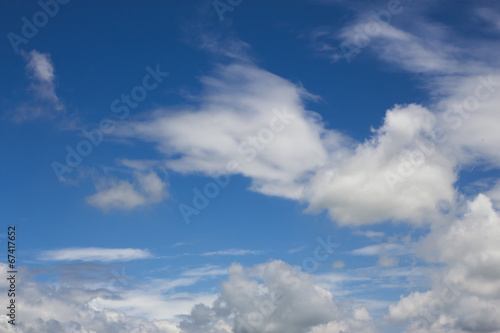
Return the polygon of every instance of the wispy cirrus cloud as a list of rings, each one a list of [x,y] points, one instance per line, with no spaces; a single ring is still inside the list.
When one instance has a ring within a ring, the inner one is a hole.
[[[257,250],[237,249],[229,249],[225,250],[222,250],[202,253],[201,256],[232,256],[251,255],[261,254],[265,251]]]
[[[183,276],[198,277],[217,276],[222,275],[226,275],[227,273],[227,268],[222,268],[218,266],[210,265],[207,265],[200,267],[183,271],[182,274]]]
[[[351,251],[351,254],[355,255],[370,256],[378,255],[384,252],[388,252],[396,254],[406,254],[411,252],[410,248],[401,244],[389,243],[385,243],[383,244],[372,245],[365,247],[361,248]]]
[[[290,254],[297,253],[301,252],[307,248],[307,245],[303,245],[293,248],[290,249],[286,252]]]
[[[93,261],[104,262],[127,261],[141,259],[148,259],[154,257],[148,250],[128,248],[119,249],[90,247],[86,248],[69,248],[54,250],[43,251],[38,257],[39,260],[46,261]]]

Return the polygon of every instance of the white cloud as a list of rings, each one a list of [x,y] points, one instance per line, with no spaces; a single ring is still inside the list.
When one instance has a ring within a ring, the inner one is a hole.
[[[204,89],[199,108],[182,111],[158,110],[150,114],[148,120],[131,122],[124,125],[118,135],[152,142],[167,158],[165,164],[168,168],[181,172],[202,172],[208,175],[216,174],[239,173],[252,179],[252,189],[268,195],[276,195],[308,202],[310,211],[328,209],[333,220],[342,224],[366,224],[389,220],[403,220],[422,224],[439,214],[437,203],[442,201],[453,202],[455,193],[453,185],[456,179],[453,160],[438,152],[422,156],[422,142],[429,139],[430,133],[437,121],[434,115],[426,109],[416,105],[398,106],[387,112],[384,125],[376,131],[371,139],[358,145],[335,130],[326,130],[315,113],[304,110],[302,99],[308,96],[304,90],[279,77],[250,65],[237,65],[219,66],[213,77],[203,77]],[[409,158],[425,159],[413,161],[419,165],[407,167],[400,160]],[[238,161],[240,168],[228,171],[228,161]],[[271,135],[273,125],[283,128]],[[392,174],[392,183],[388,185],[388,174]],[[138,200],[131,195],[132,206]]]
[[[32,80],[31,88],[35,91],[36,95],[41,99],[50,102],[56,110],[63,110],[64,106],[56,94],[54,80],[55,79],[54,68],[49,54],[45,53],[41,53],[36,50],[33,50],[29,53],[25,53],[24,56],[27,62],[26,69]]]
[[[449,77],[441,79],[437,86],[441,92],[446,94],[446,97],[441,99],[436,106],[439,111],[439,127],[445,129],[447,137],[444,147],[448,146],[461,164],[473,166],[489,166],[500,167],[500,153],[496,143],[500,141],[500,134],[498,130],[500,123],[500,114],[497,109],[500,102],[500,72],[492,68],[487,75],[473,75],[462,78]]]
[[[367,310],[357,306],[352,308],[333,301],[332,295],[328,290],[314,283],[313,278],[280,261],[273,261],[244,269],[240,264],[234,264],[229,268],[227,281],[222,283],[222,289],[219,295],[181,292],[174,292],[175,289],[190,286],[205,278],[210,278],[219,274],[217,266],[205,266],[183,272],[182,277],[175,279],[148,279],[117,289],[98,282],[84,284],[72,275],[64,274],[64,281],[55,285],[35,283],[30,275],[21,267],[20,272],[24,277],[18,287],[24,291],[18,305],[23,308],[23,317],[17,328],[24,332],[96,332],[126,332],[180,333],[201,332],[222,333],[239,332],[245,327],[268,333],[292,332],[304,332],[337,322],[352,328],[354,332],[372,332],[373,321]],[[5,320],[0,328],[8,332]],[[71,269],[81,273],[83,268],[73,267]],[[105,270],[111,267],[101,266]],[[0,288],[6,288],[5,282]]]
[[[500,156],[495,144],[500,139],[497,129],[500,125],[500,116],[496,109],[500,101],[500,79],[498,58],[490,57],[499,46],[484,37],[471,39],[444,25],[429,22],[416,7],[405,6],[397,18],[419,17],[417,27],[408,22],[392,20],[391,24],[385,24],[374,18],[373,13],[360,13],[354,22],[345,26],[340,34],[336,37],[361,51],[368,49],[387,63],[395,64],[408,72],[427,74],[422,78],[434,99],[433,112],[438,116],[436,126],[444,131],[446,135],[445,142],[440,149],[450,149],[454,150],[450,155],[456,156],[458,164],[494,164],[497,168],[500,164]],[[477,25],[477,18],[498,26],[496,19],[499,14],[494,7],[487,9],[473,6],[468,10],[474,13],[468,20]]]
[[[188,314],[195,304],[204,303],[211,303],[216,299],[216,295],[204,293],[195,294],[183,292],[184,293],[172,293],[163,294],[172,288],[192,285],[191,284],[172,284],[168,285],[169,289],[164,286],[164,289],[159,290],[152,287],[144,286],[149,289],[125,291],[120,293],[120,297],[111,298],[103,296],[96,297],[88,304],[97,309],[111,309],[126,313],[127,315],[146,318],[150,320],[166,320],[170,322],[178,322],[177,316]]]
[[[216,174],[239,173],[252,179],[252,189],[270,195],[276,195],[296,199],[300,197],[302,185],[310,173],[329,159],[324,141],[328,139],[329,149],[333,150],[340,149],[345,138],[336,132],[331,131],[327,133],[322,129],[318,114],[304,110],[302,99],[312,97],[305,90],[273,74],[248,64],[234,64],[225,66],[219,66],[213,76],[201,78],[205,89],[199,100],[201,104],[195,109],[188,107],[177,107],[183,111],[175,111],[163,109],[153,112],[148,120],[125,123],[121,130],[115,131],[118,135],[135,138],[154,143],[167,158],[166,167],[181,172],[202,172],[206,174]],[[228,171],[227,164],[233,160],[239,163],[240,169]]]
[[[373,245],[353,250],[351,253],[355,255],[372,256],[379,255],[386,252],[396,254],[408,254],[411,250],[406,246],[400,244],[390,243],[383,243],[381,244]]]
[[[18,271],[18,276],[22,277],[17,282],[17,286],[22,292],[22,297],[16,297],[16,307],[22,311],[22,318],[18,316],[15,326],[8,324],[6,314],[0,314],[0,332],[35,332],[39,333],[72,332],[88,333],[105,332],[170,333],[181,333],[174,323],[166,320],[149,320],[143,317],[134,316],[115,309],[97,308],[92,305],[92,300],[99,297],[108,298],[114,298],[118,295],[106,289],[86,289],[79,287],[52,286],[46,283],[41,284],[32,280],[31,275],[22,266]],[[1,271],[7,271],[7,265],[0,263]],[[135,303],[134,306],[141,306],[141,303]],[[1,293],[5,293],[4,286]],[[141,302],[148,302],[146,298]]]
[[[251,64],[245,55],[243,62],[217,66],[213,74],[201,79],[203,87],[197,106],[181,105],[171,109],[159,108],[142,119],[125,123],[115,134],[122,137],[142,140],[154,144],[164,157],[163,162],[167,168],[184,173],[202,173],[206,175],[240,174],[251,179],[251,189],[266,194],[298,200],[307,204],[309,212],[328,210],[332,220],[342,225],[360,225],[391,221],[422,225],[440,220],[445,212],[454,211],[458,190],[455,186],[462,165],[500,165],[500,156],[495,144],[499,139],[500,119],[495,107],[500,101],[492,92],[470,116],[455,113],[455,104],[476,93],[478,75],[493,73],[487,80],[500,83],[500,78],[486,63],[489,58],[473,54],[470,49],[454,44],[453,31],[424,19],[417,30],[409,23],[406,29],[378,22],[378,32],[372,35],[366,46],[382,59],[413,73],[424,73],[435,103],[427,108],[416,104],[398,105],[387,111],[383,124],[366,142],[357,143],[333,129],[326,129],[318,114],[305,109],[304,101],[314,97],[301,87]],[[120,183],[119,191],[110,190],[103,198],[121,196],[115,200],[125,207],[134,207],[142,204],[143,199],[127,183]],[[342,40],[356,39],[355,35],[374,19],[369,14],[361,14],[336,37]],[[235,53],[244,54],[244,43],[236,43]],[[329,29],[323,29],[315,35],[328,37]],[[395,264],[394,258],[385,258],[382,265]],[[237,162],[239,168],[228,168],[230,160]],[[480,91],[496,88],[497,83],[492,83]],[[442,130],[443,140],[439,140],[436,130]],[[409,6],[403,16],[414,13]],[[460,119],[460,127],[452,126]]]
[[[275,333],[288,332],[292,333],[315,332],[323,332],[320,325],[326,325],[333,322],[347,323],[348,327],[359,329],[352,332],[372,332],[373,323],[369,314],[365,309],[356,308],[351,309],[333,301],[332,294],[327,290],[315,284],[312,278],[306,274],[298,272],[292,267],[281,261],[272,261],[254,266],[246,269],[238,264],[234,264],[230,267],[228,280],[222,283],[222,290],[218,299],[211,307],[206,305],[198,305],[192,309],[191,315],[185,318],[179,325],[184,333],[199,332],[212,332],[223,333],[225,330],[218,330],[216,326],[225,323],[224,328],[229,332],[228,327],[232,327],[234,332],[262,332]]]
[[[24,101],[18,105],[11,111],[9,112],[13,121],[19,123],[43,117],[51,119],[64,113],[65,111],[65,105],[56,94],[55,87],[55,73],[54,66],[52,62],[50,54],[46,53],[42,53],[36,50],[33,50],[28,53],[23,51],[22,55],[26,63],[26,74],[30,82],[29,89],[34,95],[35,101]],[[62,127],[65,129],[74,129],[76,119],[63,119]]]
[[[229,249],[227,250],[223,250],[217,251],[207,252],[200,254],[203,256],[228,255],[231,256],[250,255],[259,254],[263,253],[263,251],[239,249]]]
[[[421,243],[421,250],[426,258],[430,261],[436,261],[446,263],[449,270],[444,278],[449,282],[463,286],[467,291],[477,296],[500,298],[500,242],[500,216],[493,208],[490,199],[481,193],[474,201],[468,203],[468,213],[444,230],[436,229]]]
[[[311,329],[308,333],[341,333],[345,332],[360,333],[372,333],[377,332],[373,325],[371,321],[371,317],[365,307],[361,307],[353,310],[353,316],[352,318],[336,321],[332,321],[328,323],[323,325],[319,325]]]
[[[48,261],[97,261],[102,262],[125,261],[150,258],[152,257],[151,253],[147,250],[127,248],[122,249],[100,248],[91,247],[87,248],[68,248],[56,250],[43,251],[38,257],[39,260]]]
[[[151,171],[148,173],[134,172],[135,183],[131,183],[126,180],[103,180],[97,186],[98,192],[86,198],[87,202],[91,205],[98,207],[104,210],[117,209],[123,209],[128,210],[145,205],[160,202],[168,197],[167,184],[158,176],[156,172]]]
[[[310,203],[309,211],[328,209],[331,218],[341,224],[367,224],[390,220],[423,223],[439,215],[437,203],[441,201],[453,202],[455,194],[453,184],[456,179],[453,161],[437,150],[429,153],[426,147],[431,132],[436,122],[436,117],[425,108],[415,105],[398,106],[387,112],[384,123],[375,133],[371,139],[359,145],[341,160],[324,168],[313,176],[304,191],[304,199]]]
[[[441,42],[435,40],[435,35],[443,35],[442,27],[432,25],[424,22],[419,26],[419,30],[426,33],[424,37],[419,37],[405,31],[396,28],[390,25],[381,23],[368,16],[359,19],[359,21],[351,26],[345,27],[339,37],[345,41],[352,43],[352,47],[361,46],[360,51],[365,45],[375,50],[378,55],[387,62],[397,64],[408,71],[420,73],[433,73],[438,72],[455,73],[463,70],[456,58],[459,49]],[[366,31],[378,31],[378,33],[367,34]],[[361,41],[357,44],[355,41]]]
[[[432,289],[425,292],[415,292],[405,297],[395,304],[391,305],[389,309],[388,319],[398,322],[405,321],[409,322],[407,332],[495,332],[500,331],[500,247],[500,216],[493,208],[490,199],[482,194],[468,204],[468,212],[462,217],[445,226],[436,227],[420,242],[420,252],[428,261],[442,263],[446,265],[443,269],[434,271],[434,281]]]
[[[227,268],[221,268],[217,266],[209,265],[208,265],[194,269],[187,270],[182,272],[182,276],[199,277],[213,276],[226,275],[227,273]]]

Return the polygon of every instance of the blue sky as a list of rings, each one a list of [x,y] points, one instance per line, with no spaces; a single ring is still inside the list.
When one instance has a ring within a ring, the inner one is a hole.
[[[19,273],[18,318],[15,326],[1,313],[1,331],[12,332],[248,332],[500,332],[500,232],[499,131],[500,74],[499,65],[500,6],[492,2],[334,1],[232,1],[95,2],[45,0],[2,3],[0,118],[2,190],[0,242],[7,243],[7,226],[16,226],[16,256]],[[4,280],[0,287],[4,295],[8,286]],[[5,251],[2,271],[7,271]]]

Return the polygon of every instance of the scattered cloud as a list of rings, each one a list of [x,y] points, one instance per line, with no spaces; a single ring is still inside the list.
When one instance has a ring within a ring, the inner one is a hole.
[[[306,102],[319,100],[300,85],[253,65],[248,54],[249,45],[237,40],[221,42],[211,35],[200,35],[200,48],[229,59],[232,63],[216,66],[212,74],[201,78],[202,92],[196,103],[158,109],[123,123],[115,133],[121,139],[145,141],[155,146],[161,155],[157,160],[120,160],[122,165],[134,171],[129,179],[104,178],[96,183],[96,193],[87,197],[87,203],[103,210],[121,209],[128,210],[163,201],[169,196],[168,185],[153,168],[160,165],[180,173],[201,173],[205,175],[238,174],[251,179],[250,189],[263,194],[292,199],[305,204],[309,212],[327,211],[332,220],[340,225],[358,226],[390,221],[429,227],[429,232],[417,244],[382,243],[351,250],[351,255],[380,257],[375,267],[339,271],[311,276],[281,261],[276,260],[246,268],[236,262],[228,268],[209,264],[183,270],[177,279],[148,279],[138,288],[132,287],[119,294],[101,285],[92,287],[43,286],[30,278],[20,283],[25,295],[19,302],[25,309],[19,329],[28,332],[102,332],[133,331],[137,326],[148,332],[186,333],[195,332],[225,333],[242,330],[274,333],[375,332],[376,321],[369,306],[348,306],[334,295],[352,296],[370,289],[410,288],[410,278],[429,277],[431,289],[410,292],[388,308],[387,323],[408,324],[406,332],[500,332],[500,185],[497,181],[487,191],[468,201],[460,186],[460,169],[466,167],[499,168],[500,164],[498,145],[500,141],[500,73],[496,62],[478,52],[477,44],[457,45],[453,30],[423,20],[417,30],[410,23],[403,26],[378,23],[378,32],[366,40],[365,48],[382,60],[410,73],[418,74],[433,99],[426,106],[414,104],[396,105],[387,110],[381,125],[364,142],[357,142],[337,129],[327,128],[320,115],[306,108]],[[19,122],[65,112],[65,106],[56,93],[56,75],[50,55],[35,50],[24,54],[31,89],[38,104],[25,103],[18,107],[14,119]],[[100,248],[89,247],[43,251],[37,259],[48,262],[118,262],[154,258],[148,250]],[[313,33],[317,49],[339,60],[337,43],[359,40],[358,34],[374,19],[362,12],[338,32],[324,26]],[[228,275],[219,292],[205,293],[178,292],[199,282]],[[242,249],[225,250],[177,255],[206,257],[257,255],[265,251]],[[471,13],[486,23],[491,33],[499,33],[498,12],[479,8]],[[403,256],[416,254],[427,262],[425,269],[399,266]],[[383,231],[354,232],[372,239],[380,239],[386,236]],[[13,331],[1,314],[0,330]],[[330,264],[333,269],[344,269],[345,262],[337,260]],[[298,253],[306,247],[300,246],[287,252]],[[229,170],[228,162],[236,162],[238,167]],[[357,292],[348,286],[356,283]],[[4,278],[0,287],[8,287]],[[492,44],[486,43],[479,50]]]

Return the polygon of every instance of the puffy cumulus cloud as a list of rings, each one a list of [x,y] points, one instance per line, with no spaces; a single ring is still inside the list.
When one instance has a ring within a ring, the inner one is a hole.
[[[422,241],[422,250],[426,259],[448,264],[448,271],[445,277],[450,283],[459,284],[470,293],[479,296],[500,298],[500,242],[500,217],[493,207],[490,199],[481,193],[474,201],[468,203],[468,213],[444,230],[439,229],[431,233],[427,238]]]
[[[388,319],[398,322],[409,322],[407,332],[496,332],[500,331],[500,250],[500,216],[494,209],[489,198],[482,194],[468,204],[468,212],[462,217],[446,226],[442,226],[431,231],[420,243],[420,252],[428,261],[443,263],[445,267],[435,272],[433,288],[425,292],[414,292],[389,307]]]
[[[349,329],[353,332],[373,332],[373,321],[365,308],[347,308],[334,301],[330,292],[314,282],[311,276],[296,270],[291,266],[281,261],[275,260],[245,269],[240,264],[233,264],[229,269],[228,280],[222,283],[222,290],[217,300],[210,307],[204,304],[199,304],[192,309],[191,314],[180,323],[180,327],[184,333],[199,332],[225,333],[233,332],[263,332],[274,333],[289,332],[293,333],[306,332],[340,332],[340,331],[327,331],[334,326],[340,329]]]
[[[490,300],[466,294],[454,286],[448,285],[443,285],[440,287],[424,293],[415,292],[406,297],[402,298],[398,303],[390,306],[388,318],[394,322],[399,322],[408,323],[405,332],[412,333],[432,333],[436,332],[440,333],[491,332],[500,332],[500,313],[499,308],[500,304],[499,300]]]
[[[154,143],[167,157],[166,164],[168,168],[181,172],[201,172],[207,174],[216,174],[239,173],[252,179],[252,189],[266,194],[298,199],[303,183],[311,172],[317,169],[329,158],[325,139],[329,144],[328,150],[342,150],[342,146],[346,139],[337,132],[324,130],[316,113],[306,111],[301,99],[313,97],[300,87],[278,76],[249,64],[232,64],[225,66],[219,66],[213,76],[201,78],[205,89],[200,98],[200,105],[196,108],[187,108],[181,111],[159,110],[153,112],[147,120],[126,123],[122,129],[117,131],[118,135],[137,138]]]
[[[153,171],[147,172],[134,172],[135,183],[132,183],[127,180],[102,179],[96,186],[98,192],[86,198],[88,204],[95,206],[104,210],[117,209],[123,209],[127,210],[135,208],[139,206],[160,202],[168,197],[167,184],[159,177],[157,173]]]
[[[103,289],[89,289],[60,287],[55,287],[45,284],[41,284],[32,280],[29,273],[23,268],[18,268],[18,277],[23,276],[17,281],[19,293],[16,298],[17,312],[21,315],[14,326],[8,324],[8,319],[4,314],[0,315],[0,332],[25,332],[50,333],[61,332],[86,333],[109,332],[164,333],[181,333],[174,323],[164,320],[152,320],[128,315],[122,312],[111,309],[98,309],[89,305],[90,301],[96,297],[116,297],[111,291]],[[0,264],[1,270],[6,272],[7,264]],[[3,293],[7,287],[3,283],[0,287]]]
[[[316,173],[304,191],[304,199],[310,203],[309,210],[315,211],[327,209],[332,219],[342,224],[365,224],[391,220],[401,220],[419,223],[427,221],[439,214],[437,203],[441,201],[453,202],[455,194],[453,184],[456,179],[453,160],[446,156],[436,148],[432,136],[436,120],[436,116],[422,106],[412,105],[398,106],[387,112],[384,123],[374,134],[371,139],[357,146],[352,153],[336,163]]]

